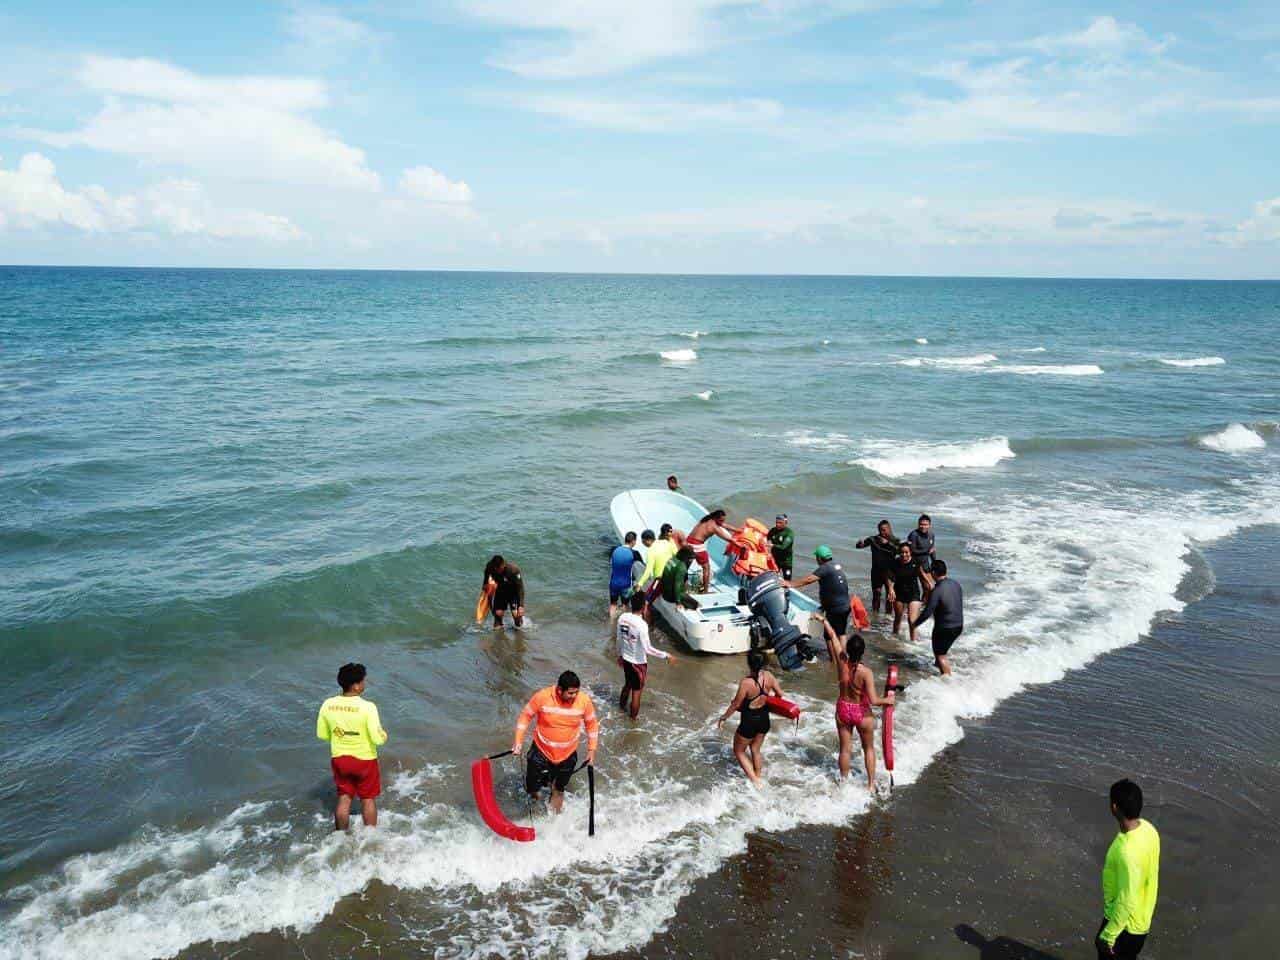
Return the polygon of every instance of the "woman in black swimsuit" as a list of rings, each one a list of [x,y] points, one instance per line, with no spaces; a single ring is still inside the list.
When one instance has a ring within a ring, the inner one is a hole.
[[[770,672],[764,669],[765,658],[763,652],[753,651],[748,654],[748,675],[739,682],[734,698],[717,722],[717,727],[722,726],[727,718],[737,710],[742,714],[733,742],[734,755],[753,785],[760,786],[763,764],[762,747],[763,741],[770,728],[770,717],[766,703],[767,696],[782,696],[781,688]]]
[[[921,601],[920,570],[919,562],[913,558],[911,546],[904,540],[900,545],[900,551],[890,570],[891,578],[888,584],[889,591],[888,598],[894,610],[893,634],[898,634],[905,611],[911,642],[917,641],[916,629],[911,626],[919,612]]]

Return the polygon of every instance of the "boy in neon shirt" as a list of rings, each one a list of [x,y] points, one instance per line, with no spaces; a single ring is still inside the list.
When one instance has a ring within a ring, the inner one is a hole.
[[[599,728],[593,702],[580,688],[580,678],[572,671],[564,671],[559,677],[556,685],[547,687],[534,694],[520,714],[515,729],[512,752],[519,755],[527,727],[532,721],[535,725],[526,770],[526,792],[534,798],[549,782],[552,788],[549,805],[553,812],[560,813],[563,802],[563,793],[576,766],[578,745],[584,728],[588,738],[587,764],[593,764],[598,742]]]
[[[1102,876],[1105,919],[1096,937],[1098,958],[1137,958],[1149,932],[1157,899],[1160,850],[1159,834],[1150,823],[1140,818],[1143,802],[1142,790],[1127,778],[1114,783],[1110,790],[1110,809],[1120,828],[1106,855]]]
[[[359,796],[363,821],[367,827],[376,827],[377,817],[375,798],[380,795],[380,775],[376,747],[387,742],[388,736],[382,727],[376,705],[362,697],[366,684],[366,669],[363,664],[347,663],[338,670],[337,681],[343,692],[326,700],[322,705],[317,718],[316,733],[319,739],[329,742],[331,749],[331,766],[338,795],[335,811],[335,830],[342,831],[348,829],[352,799]]]

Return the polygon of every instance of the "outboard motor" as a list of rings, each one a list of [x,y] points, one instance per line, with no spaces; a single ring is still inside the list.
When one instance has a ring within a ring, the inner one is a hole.
[[[752,578],[746,586],[746,601],[753,615],[752,647],[772,647],[782,669],[793,670],[800,668],[805,660],[813,660],[814,656],[805,639],[806,635],[788,619],[789,602],[787,594],[777,573],[769,571]]]

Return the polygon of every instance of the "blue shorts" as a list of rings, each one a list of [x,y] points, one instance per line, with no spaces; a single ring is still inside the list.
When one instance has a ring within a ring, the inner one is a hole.
[[[616,604],[621,602],[627,598],[632,591],[632,585],[629,580],[627,583],[620,585],[614,582],[610,582],[610,603]]]

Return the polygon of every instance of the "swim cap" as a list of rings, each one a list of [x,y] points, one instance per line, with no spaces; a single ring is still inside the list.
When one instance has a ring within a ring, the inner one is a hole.
[[[818,546],[815,550],[814,554],[815,558],[821,561],[833,559],[833,554],[831,548],[824,544]]]
[[[788,520],[788,515],[784,513],[777,515],[775,519],[778,521]]]

